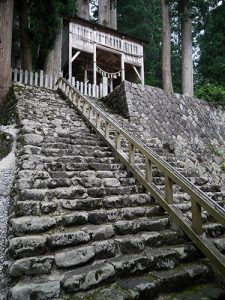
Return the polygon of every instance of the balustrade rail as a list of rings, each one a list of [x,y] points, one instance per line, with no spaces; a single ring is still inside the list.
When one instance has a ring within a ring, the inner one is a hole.
[[[43,69],[38,72],[29,71],[15,68],[15,69],[12,70],[12,81],[32,86],[43,87],[54,90],[55,88],[55,84],[59,76],[55,77],[51,75],[46,74],[45,75]],[[109,94],[109,85],[105,85],[101,83],[99,84],[101,85],[96,85],[89,83],[85,83],[80,81],[76,81],[74,76],[72,79],[71,85],[75,88],[81,93],[87,96],[93,97],[100,98]]]
[[[210,215],[219,223],[225,226],[225,210],[210,198],[183,176],[145,145],[134,137],[128,132],[119,126],[113,119],[108,116],[98,107],[92,103],[69,83],[64,78],[59,78],[57,84],[58,88],[73,104],[82,116],[106,142],[117,156],[127,167],[131,171],[135,177],[155,199],[171,217],[171,222],[175,222],[186,234],[192,241],[215,266],[225,275],[225,257],[203,233],[202,210],[206,211]],[[191,219],[188,219],[176,206],[174,202],[174,186],[178,187],[187,193],[191,199]],[[152,174],[153,166],[164,175],[165,183],[163,192],[152,182]],[[136,159],[141,156],[144,160],[144,172],[140,165],[140,160]]]

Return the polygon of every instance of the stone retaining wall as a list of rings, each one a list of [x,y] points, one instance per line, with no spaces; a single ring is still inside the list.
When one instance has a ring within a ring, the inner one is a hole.
[[[165,94],[163,90],[154,87],[146,86],[144,88],[140,85],[128,82],[125,82],[116,88],[114,92],[107,97],[103,98],[103,102],[125,117],[129,118],[129,122],[136,125],[145,138],[154,138],[159,145],[169,148],[178,157],[184,157],[187,166],[195,170],[197,163],[199,175],[204,175],[208,166],[212,176],[217,174],[225,181],[225,174],[221,169],[225,160],[225,110],[211,106],[205,101],[176,94]]]

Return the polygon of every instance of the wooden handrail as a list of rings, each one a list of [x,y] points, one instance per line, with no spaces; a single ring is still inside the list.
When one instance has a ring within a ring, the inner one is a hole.
[[[158,202],[195,244],[215,265],[225,276],[225,258],[220,252],[203,234],[201,210],[202,208],[208,212],[216,221],[225,226],[225,209],[205,194],[181,174],[178,172],[143,143],[133,136],[99,108],[72,86],[63,78],[59,78],[57,82],[58,89],[68,98],[83,117],[106,142],[112,150],[134,175],[134,176]],[[192,221],[186,218],[176,207],[173,202],[173,184],[177,185],[191,197],[191,205]],[[152,181],[152,165],[154,165],[165,175],[165,193],[162,193]],[[143,172],[135,162],[135,149],[144,157],[145,172]],[[121,144],[123,139],[128,147],[128,157]],[[114,132],[113,139],[110,136],[110,130]]]

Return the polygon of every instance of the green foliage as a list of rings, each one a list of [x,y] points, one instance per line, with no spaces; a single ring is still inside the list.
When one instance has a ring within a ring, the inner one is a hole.
[[[16,104],[16,100],[14,94],[13,88],[11,87],[6,96],[4,103],[2,107],[0,107],[0,124],[5,126],[11,124],[13,124],[16,120],[17,122]]]
[[[33,65],[34,69],[43,69],[48,52],[54,47],[54,42],[59,31],[62,26],[61,17],[64,16],[72,16],[75,14],[76,6],[76,0],[32,0],[28,1],[29,21],[30,26],[27,30],[30,36],[31,41]],[[19,57],[18,52],[23,49],[19,49],[19,33],[18,20],[17,22],[20,6],[20,1],[15,1],[15,12],[14,17],[15,21],[14,23],[13,52],[15,61]]]
[[[225,88],[221,86],[217,86],[213,84],[208,83],[196,89],[195,94],[195,96],[201,99],[203,99],[213,104],[216,104],[225,105]]]
[[[143,0],[131,0],[127,1],[121,0],[117,0],[118,26],[118,30],[129,34],[133,36],[147,40],[149,43],[144,46],[145,60],[145,67],[146,83],[161,86],[161,22],[161,18],[160,1],[156,0],[149,1]]]
[[[224,162],[220,165],[220,169],[224,172],[225,172],[225,162]]]
[[[201,36],[200,41],[200,47],[201,53],[199,63],[199,72],[201,75],[201,82],[203,83],[207,81],[217,85],[223,86],[225,89],[225,58],[224,54],[225,44],[225,21],[224,23],[225,15],[225,4],[224,4],[211,11],[206,19],[204,35]]]

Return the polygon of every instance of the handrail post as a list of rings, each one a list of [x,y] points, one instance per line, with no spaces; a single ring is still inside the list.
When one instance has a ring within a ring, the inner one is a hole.
[[[96,113],[96,127],[99,131],[100,127],[100,117],[99,113]]]
[[[192,228],[196,234],[201,235],[203,232],[202,221],[201,210],[201,206],[192,198],[191,197],[191,202],[192,220]]]
[[[106,122],[105,125],[105,138],[108,139],[109,139],[110,126],[108,122]]]
[[[130,142],[129,143],[129,162],[132,166],[135,162],[135,149],[134,145]]]
[[[85,101],[84,100],[83,105],[82,111],[85,116],[86,116],[86,110],[87,106]]]
[[[89,107],[88,118],[91,122],[93,114],[93,109],[90,105]]]
[[[167,176],[165,176],[165,199],[168,204],[173,204],[173,181]]]
[[[145,157],[145,180],[148,182],[152,182],[152,164],[151,160],[147,157]]]
[[[115,145],[116,149],[120,151],[121,149],[121,134],[118,132],[116,132],[115,143]]]

